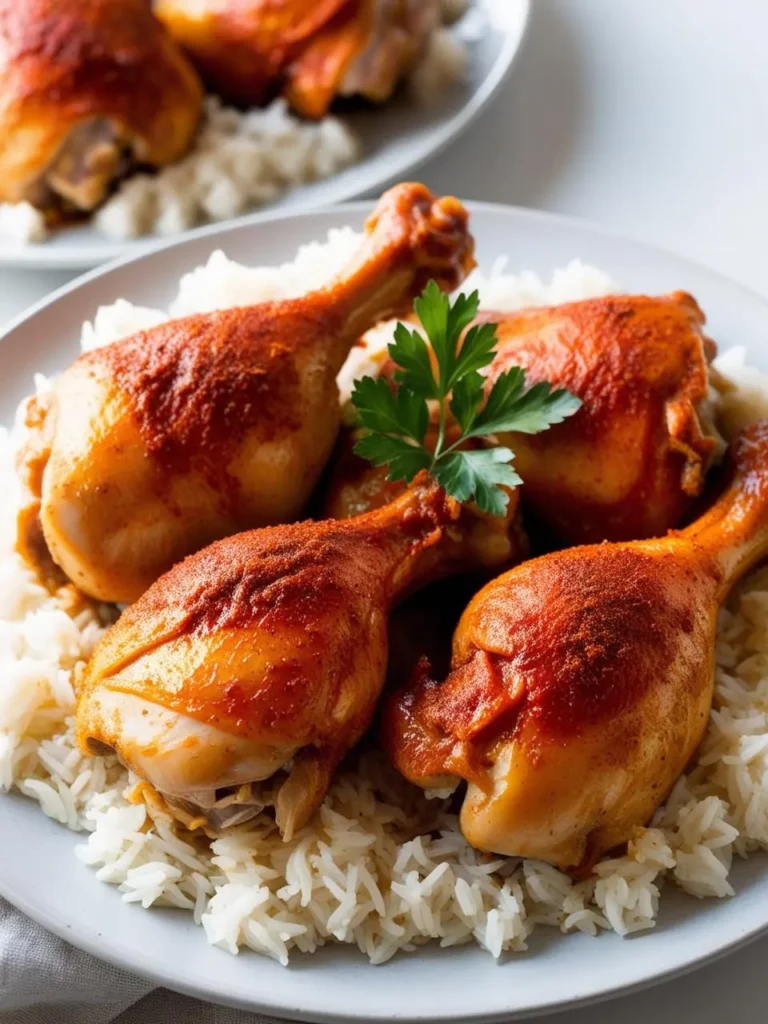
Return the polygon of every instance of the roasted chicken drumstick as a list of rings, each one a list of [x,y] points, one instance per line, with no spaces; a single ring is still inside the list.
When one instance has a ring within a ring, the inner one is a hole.
[[[114,181],[133,163],[159,167],[181,158],[193,140],[202,109],[202,87],[191,65],[156,19],[147,0],[0,0],[0,201],[28,201],[45,211],[90,211],[105,199]]]
[[[462,830],[470,843],[483,851],[540,859],[564,868],[588,868],[602,853],[630,839],[634,828],[647,823],[691,758],[705,731],[712,699],[716,626],[720,607],[735,581],[768,553],[768,420],[749,429],[734,445],[732,482],[714,506],[693,525],[660,539],[572,548],[525,563],[488,584],[469,604],[454,635],[452,671],[443,684],[431,680],[426,664],[415,681],[392,699],[385,714],[384,739],[395,764],[408,779],[425,788],[446,786],[459,777],[469,782],[461,813]]]
[[[127,610],[100,643],[87,670],[78,699],[77,724],[80,746],[91,754],[115,749],[124,763],[155,788],[185,823],[217,829],[253,817],[267,804],[275,803],[278,823],[285,837],[301,826],[323,799],[336,764],[368,728],[387,668],[387,614],[396,600],[432,579],[475,565],[499,566],[510,562],[519,539],[511,500],[506,548],[486,547],[483,533],[475,530],[475,516],[425,478],[383,509],[347,521],[306,522],[247,532],[219,542],[178,564]]]
[[[104,601],[134,601],[153,581],[185,555],[240,529],[289,521],[298,517],[331,451],[339,426],[339,400],[336,377],[353,343],[377,320],[406,312],[429,278],[448,290],[459,284],[474,261],[465,208],[453,198],[436,199],[423,185],[399,185],[384,196],[367,226],[367,237],[352,265],[327,287],[296,299],[193,316],[170,322],[82,355],[57,381],[50,405],[30,409],[32,436],[20,464],[32,498],[20,519],[20,548],[35,557],[38,516],[51,558],[81,590]]]

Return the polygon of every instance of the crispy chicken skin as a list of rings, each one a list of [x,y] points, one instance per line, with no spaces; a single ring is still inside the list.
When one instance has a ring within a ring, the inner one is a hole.
[[[439,19],[438,0],[156,0],[155,12],[179,43],[185,48],[210,86],[227,100],[246,105],[260,104],[282,89],[294,110],[307,117],[322,119],[337,95],[361,95],[378,103],[388,99],[403,74],[411,67]]]
[[[46,410],[31,409],[32,433],[19,464],[31,497],[20,518],[19,547],[32,561],[39,549],[37,519],[54,562],[85,593],[106,601],[131,602],[178,560],[212,541],[241,529],[289,521],[299,516],[332,450],[339,424],[338,371],[358,337],[379,319],[406,312],[429,278],[448,290],[458,285],[473,264],[473,244],[464,207],[454,198],[437,199],[422,185],[405,184],[386,193],[368,223],[366,240],[348,269],[325,288],[296,299],[192,316],[165,324],[82,355],[58,380]]]
[[[720,443],[708,426],[708,364],[717,349],[703,332],[704,316],[692,296],[679,292],[660,297],[614,295],[552,307],[533,308],[510,314],[483,313],[483,319],[499,323],[497,355],[489,372],[489,383],[513,364],[527,368],[529,385],[544,380],[568,389],[582,399],[582,408],[567,421],[537,436],[517,434],[499,437],[516,451],[516,467],[525,482],[524,502],[566,543],[585,543],[659,536],[679,523],[693,500],[702,493],[706,473]]]
[[[195,72],[171,38],[153,16],[148,0],[0,0],[0,200],[12,202],[27,200],[42,208],[61,207],[90,211],[105,198],[114,179],[123,172],[128,160],[159,167],[183,156],[193,140],[202,108],[202,88]]]
[[[588,869],[601,854],[628,840],[636,827],[647,823],[691,758],[705,731],[712,698],[715,640],[719,608],[735,581],[768,552],[768,420],[749,429],[733,447],[731,484],[701,520],[659,539],[572,548],[524,563],[484,587],[469,604],[454,635],[452,670],[444,684],[432,681],[426,664],[412,683],[391,700],[384,716],[383,738],[395,764],[408,779],[426,788],[445,785],[459,776],[469,783],[460,818],[467,841],[481,850],[540,859],[564,868]]]
[[[429,581],[472,566],[478,557],[468,525],[473,518],[425,477],[385,508],[345,521],[305,522],[252,531],[220,541],[177,565],[126,611],[100,643],[88,667],[78,698],[77,729],[82,750],[94,754],[113,748],[127,765],[160,792],[186,823],[217,828],[257,813],[268,800],[254,783],[265,779],[274,791],[276,772],[288,773],[274,798],[279,826],[286,837],[303,824],[322,800],[336,765],[368,727],[384,680],[387,662],[387,617],[393,604]],[[512,516],[508,548],[517,542]],[[499,552],[499,565],[510,558],[509,550]]]

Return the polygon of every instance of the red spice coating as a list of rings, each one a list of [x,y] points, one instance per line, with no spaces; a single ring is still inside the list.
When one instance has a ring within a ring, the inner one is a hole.
[[[164,324],[80,357],[85,364],[105,365],[132,409],[145,447],[160,469],[158,478],[194,467],[202,472],[215,488],[236,499],[237,480],[228,476],[227,467],[244,436],[255,430],[254,443],[271,440],[302,429],[302,383],[297,365],[297,354],[305,346],[322,344],[322,338],[336,338],[339,329],[332,312],[319,304],[314,307],[298,301],[280,303],[280,316],[271,304],[192,316]]]
[[[562,574],[557,556],[537,560],[535,573],[521,572],[515,580],[514,603],[507,600],[501,590],[490,593],[474,619],[475,640],[494,654],[504,657],[508,673],[525,692],[519,711],[538,721],[543,730],[565,736],[613,717],[635,704],[646,690],[662,677],[676,648],[679,632],[691,633],[690,606],[673,600],[668,584],[658,576],[664,572],[658,557],[628,548],[604,549],[573,563],[570,573]],[[666,556],[671,572],[681,573],[672,553]],[[697,576],[691,568],[692,585]]]
[[[139,695],[161,705],[244,736],[292,737],[303,745],[329,733],[356,735],[373,710],[369,687],[378,693],[386,668],[386,617],[391,604],[414,584],[434,574],[432,547],[437,566],[455,542],[441,529],[458,515],[457,507],[437,488],[406,494],[393,505],[352,522],[306,522],[246,532],[214,544],[176,566],[129,608],[103,641],[90,666],[84,692],[101,685]]]
[[[560,552],[525,563],[488,584],[467,607],[454,637],[453,671],[442,685],[431,680],[426,666],[411,686],[393,699],[385,719],[385,743],[410,779],[452,771],[476,779],[495,748],[525,730],[527,744],[562,744],[588,730],[631,717],[653,688],[663,687],[671,663],[679,657],[684,636],[693,645],[705,624],[694,617],[697,591],[715,588],[719,574],[712,563],[699,565],[675,551],[651,552],[623,545],[603,545]],[[697,685],[697,672],[678,674],[673,686],[694,689]],[[618,745],[613,750],[617,765],[625,757],[626,749]],[[624,742],[633,743],[631,729]]]

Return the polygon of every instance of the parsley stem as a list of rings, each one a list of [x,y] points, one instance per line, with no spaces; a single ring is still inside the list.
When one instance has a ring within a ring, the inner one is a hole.
[[[437,462],[443,453],[443,446],[445,441],[446,421],[446,405],[445,398],[443,395],[439,400],[439,418],[438,435],[433,458],[433,465]]]
[[[460,447],[467,439],[468,435],[462,435],[457,441],[450,445],[436,457],[434,461],[438,461],[438,459],[451,453]]]

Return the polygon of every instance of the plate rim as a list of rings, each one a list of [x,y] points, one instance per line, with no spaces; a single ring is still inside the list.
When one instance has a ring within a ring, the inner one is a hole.
[[[136,954],[126,958],[116,947],[105,950],[99,943],[96,927],[91,933],[74,932],[61,915],[47,913],[29,901],[25,895],[11,892],[0,874],[0,894],[27,916],[52,933],[103,961],[146,978],[155,983],[203,1000],[268,1014],[312,1021],[378,1024],[393,1017],[390,1013],[369,1012],[363,1015],[351,1011],[342,1016],[338,1012],[293,1006],[284,998],[278,1003],[249,998],[247,1002],[206,990],[204,978],[199,984],[172,979],[155,969],[151,963],[137,962]],[[258,229],[266,222],[308,220],[319,215],[335,215],[342,224],[345,215],[361,215],[371,210],[372,201],[356,201],[310,210],[273,211],[252,215],[234,223],[208,225],[142,253],[130,255],[95,269],[58,288],[9,322],[0,333],[0,344],[43,311],[91,282],[120,272],[123,268],[148,260],[161,260],[165,251],[179,249],[206,238],[215,239],[226,249],[226,236],[231,233]],[[694,954],[691,959],[638,980],[626,982],[575,998],[559,997],[530,1009],[508,1009],[476,1013],[468,1012],[449,1017],[439,1011],[401,1019],[431,1024],[449,1021],[498,1022],[544,1015],[605,1001],[648,988],[694,971],[703,965],[720,959],[768,932],[767,919],[710,951]],[[499,203],[466,201],[470,213],[510,215],[520,220],[557,224],[640,250],[650,260],[656,255],[687,265],[768,310],[768,297],[714,269],[664,248],[591,223],[583,219]],[[25,799],[17,794],[11,799]]]
[[[378,171],[379,161],[363,159],[352,166],[360,171],[338,194],[326,200],[321,207],[314,207],[311,199],[303,203],[300,197],[293,208],[281,212],[302,213],[337,205],[383,188],[388,184],[419,168],[460,136],[494,99],[509,75],[522,48],[530,26],[531,0],[503,0],[516,6],[517,13],[509,31],[505,31],[503,45],[482,80],[460,109],[441,124],[434,125],[430,133],[432,140],[415,141],[410,155],[405,154]],[[6,250],[0,241],[0,268],[39,270],[86,270],[126,258],[138,258],[165,246],[164,240],[155,236],[148,236],[119,243],[106,239],[97,251],[86,244],[50,246],[45,243],[13,245]],[[173,237],[172,242],[183,241],[201,230],[232,227],[255,217],[270,218],[281,211],[281,207],[248,213],[184,231]],[[136,247],[125,257],[122,253],[128,244]],[[330,189],[334,178],[332,174],[325,181]],[[300,196],[300,186],[295,193]]]
[[[136,264],[203,239],[238,231],[244,231],[277,221],[292,220],[334,213],[356,215],[372,212],[376,199],[353,199],[316,207],[256,212],[232,220],[203,225],[140,252],[124,255],[87,270],[54,289],[5,322],[0,330],[0,343],[32,317],[79,287],[131,265]],[[471,213],[507,213],[534,222],[540,221],[560,224],[569,228],[584,231],[607,240],[645,250],[647,254],[675,260],[718,280],[721,284],[740,291],[745,297],[768,308],[768,295],[728,274],[699,260],[688,257],[673,249],[603,225],[589,219],[541,209],[494,201],[458,198]]]
[[[19,911],[45,929],[74,947],[116,968],[153,982],[159,987],[209,1003],[256,1014],[265,1014],[279,1020],[304,1022],[308,1024],[381,1024],[394,1020],[402,1024],[505,1024],[512,1021],[522,1021],[605,1003],[656,987],[693,973],[708,964],[714,963],[749,945],[768,932],[768,919],[757,930],[739,936],[715,951],[701,955],[684,964],[673,967],[647,978],[576,998],[563,998],[529,1009],[507,1009],[476,1014],[472,1012],[449,1016],[439,1013],[395,1016],[390,1012],[360,1014],[351,1011],[341,1015],[333,1011],[304,1009],[284,1002],[276,1009],[274,1004],[252,999],[247,1002],[217,994],[215,998],[202,987],[192,983],[174,981],[169,983],[168,978],[149,964],[140,968],[121,959],[117,953],[104,953],[99,946],[96,932],[93,939],[73,938],[70,927],[61,920],[53,927],[38,915],[35,906],[24,899],[16,901],[8,895],[4,881],[0,875],[0,894]],[[386,969],[387,965],[373,965],[364,963],[365,969]],[[27,799],[14,790],[12,798],[22,800]],[[632,938],[622,937],[619,941],[632,942]]]

